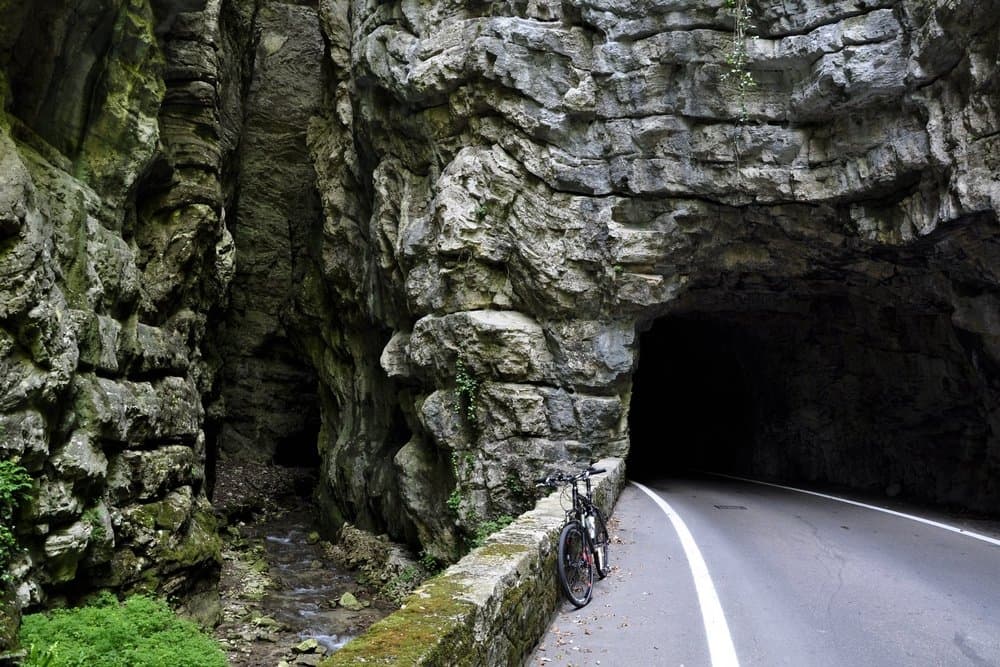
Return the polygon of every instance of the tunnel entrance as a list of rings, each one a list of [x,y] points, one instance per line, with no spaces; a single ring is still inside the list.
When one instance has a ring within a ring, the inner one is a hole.
[[[752,460],[756,403],[752,382],[754,343],[733,324],[697,316],[680,316],[660,319],[640,337],[640,364],[634,376],[629,426],[633,445],[628,463],[631,475],[640,477],[644,473],[679,473],[692,470],[747,472]]]
[[[630,446],[628,465],[631,476],[668,476],[694,470],[742,474],[764,479],[836,485],[996,514],[1000,505],[1000,484],[996,477],[1000,453],[997,435],[997,371],[981,339],[956,326],[950,313],[933,308],[876,300],[861,292],[765,296],[748,300],[739,295],[705,292],[686,302],[687,309],[655,319],[640,336],[629,414]]]

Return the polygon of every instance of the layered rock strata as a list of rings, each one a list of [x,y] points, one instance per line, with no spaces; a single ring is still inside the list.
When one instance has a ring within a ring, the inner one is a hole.
[[[351,111],[316,125],[312,138],[327,215],[326,234],[340,272],[327,276],[347,296],[363,274],[370,286],[353,299],[389,291],[405,305],[386,314],[387,297],[372,303],[373,312],[396,330],[381,359],[389,376],[415,387],[411,411],[420,423],[396,458],[411,472],[423,462],[429,480],[451,456],[460,524],[524,506],[520,493],[531,472],[559,460],[626,453],[631,404],[633,453],[643,465],[673,460],[772,476],[902,490],[914,497],[993,511],[1000,508],[998,357],[998,127],[996,3],[873,2],[750,4],[749,40],[733,44],[734,16],[725,2],[592,3],[576,6],[550,2],[436,6],[432,12],[403,3],[320,3]],[[746,413],[741,442],[722,446],[670,428],[664,388],[688,379],[655,372],[659,347],[677,344],[677,338],[637,335],[659,320],[667,331],[694,322],[713,334],[699,340],[703,357],[735,355],[746,407],[717,404],[722,394],[706,394],[699,428],[707,433],[731,412]],[[754,87],[733,88],[727,63],[742,53]],[[344,162],[361,164],[366,204],[352,200],[356,170],[336,170]],[[429,497],[407,488],[420,478],[408,471],[401,479],[406,497]],[[650,365],[641,389],[631,379]],[[474,410],[466,410],[472,385],[477,390]]]
[[[0,216],[3,232],[0,266],[2,362],[0,454],[20,460],[36,480],[32,506],[26,512],[18,539],[26,550],[12,566],[20,603],[36,606],[53,596],[74,595],[97,586],[148,590],[209,601],[219,565],[219,541],[205,491],[205,406],[215,373],[205,338],[209,311],[220,304],[232,274],[234,258],[222,208],[223,141],[219,113],[219,2],[190,3],[181,14],[163,4],[134,0],[43,3],[28,15],[26,2],[4,5],[0,48],[3,118],[0,122]]]
[[[1000,509],[1000,192],[999,3],[995,0],[749,3],[748,40],[733,42],[736,17],[726,1],[445,3],[186,0],[51,0],[30,17],[23,3],[0,4],[0,86],[5,114],[0,135],[0,336],[2,455],[18,457],[38,479],[37,501],[19,528],[28,551],[15,570],[26,603],[69,592],[77,581],[179,590],[217,567],[205,490],[213,456],[320,463],[323,516],[388,533],[437,558],[453,559],[482,526],[532,505],[531,478],[560,462],[629,454],[642,466],[669,461],[882,489],[986,511]],[[739,429],[715,428],[735,414]]]

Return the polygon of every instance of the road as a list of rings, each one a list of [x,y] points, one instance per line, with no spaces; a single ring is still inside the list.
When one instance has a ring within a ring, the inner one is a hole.
[[[566,602],[526,664],[532,666],[780,666],[1000,666],[1000,527],[996,522],[964,521],[893,505],[892,509],[941,522],[942,527],[828,498],[739,480],[708,477],[645,482],[645,487],[668,504],[678,525],[673,524],[656,500],[631,483],[623,491],[611,521],[613,573],[596,584],[592,603],[578,611]],[[696,553],[689,556],[680,537],[686,530]],[[948,526],[975,532],[983,539],[949,530]]]

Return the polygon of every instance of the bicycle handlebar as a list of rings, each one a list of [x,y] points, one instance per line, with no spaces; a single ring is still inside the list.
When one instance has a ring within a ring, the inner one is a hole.
[[[535,480],[535,486],[545,486],[554,487],[561,483],[567,483],[582,480],[592,475],[605,473],[606,469],[602,468],[600,469],[589,466],[581,472],[576,474],[572,474],[561,472],[552,473],[546,477]]]

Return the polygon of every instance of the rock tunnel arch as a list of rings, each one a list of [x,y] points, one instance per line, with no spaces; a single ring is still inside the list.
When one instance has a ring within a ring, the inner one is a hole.
[[[996,367],[981,338],[956,325],[955,311],[915,296],[868,289],[821,290],[807,284],[787,285],[780,291],[707,290],[688,294],[680,307],[641,325],[630,405],[630,471],[666,475],[698,470],[742,474],[785,481],[830,484],[995,513],[1000,504],[997,480]]]

